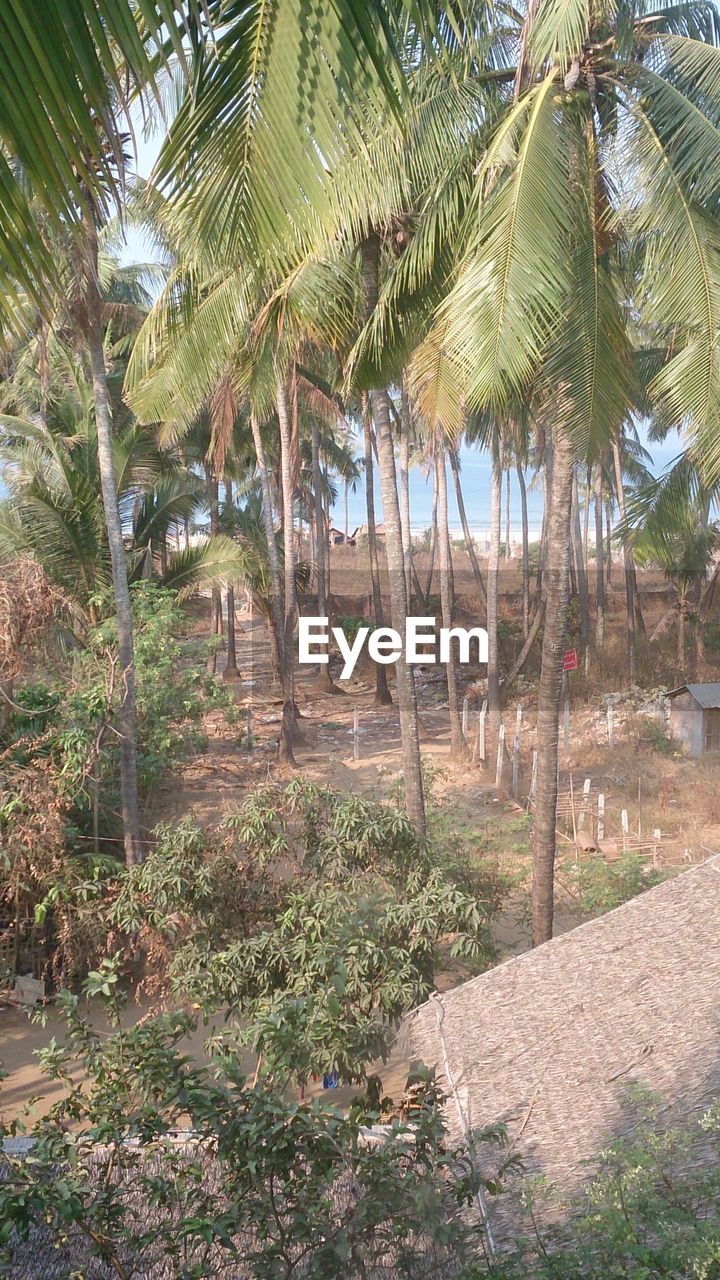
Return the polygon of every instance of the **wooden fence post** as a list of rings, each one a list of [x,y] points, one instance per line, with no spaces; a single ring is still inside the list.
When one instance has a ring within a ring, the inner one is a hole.
[[[627,810],[621,810],[621,822],[623,841],[623,851],[625,852],[627,848],[627,840],[629,833],[629,827],[628,814]]]
[[[462,710],[462,730],[463,738],[467,741],[468,727],[469,701],[467,697],[463,699]]]
[[[532,750],[531,779],[528,798],[530,802],[534,802],[537,779],[537,750]]]
[[[499,728],[496,773],[496,787],[500,788],[502,784],[505,732],[505,728],[502,723]]]
[[[360,712],[359,707],[355,706],[354,711],[353,742],[353,757],[356,762],[360,757],[360,742],[359,738],[360,732]]]
[[[604,821],[605,817],[605,797],[603,793],[599,793],[598,798],[597,832],[598,842],[604,839],[605,829]]]

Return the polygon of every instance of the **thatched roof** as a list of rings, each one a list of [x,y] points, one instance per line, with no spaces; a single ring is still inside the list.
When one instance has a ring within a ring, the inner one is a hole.
[[[620,907],[425,1003],[409,1018],[408,1033],[413,1056],[436,1068],[448,1091],[447,1120],[453,1138],[462,1139],[467,1130],[504,1121],[512,1151],[522,1158],[526,1172],[543,1175],[564,1194],[576,1194],[589,1171],[583,1162],[595,1158],[608,1137],[625,1133],[633,1118],[621,1101],[631,1081],[642,1081],[662,1097],[661,1123],[675,1124],[697,1114],[720,1090],[720,855],[644,893]],[[503,1196],[488,1206],[490,1226],[500,1244],[518,1229],[520,1211]]]

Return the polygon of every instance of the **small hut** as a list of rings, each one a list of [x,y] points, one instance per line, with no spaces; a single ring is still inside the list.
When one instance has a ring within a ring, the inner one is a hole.
[[[671,737],[679,741],[690,756],[697,757],[707,752],[720,750],[720,681],[697,684],[685,684],[665,694],[671,702],[669,724]]]

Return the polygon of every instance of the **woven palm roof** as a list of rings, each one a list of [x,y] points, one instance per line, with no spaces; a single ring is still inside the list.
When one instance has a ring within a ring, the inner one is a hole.
[[[452,1137],[461,1141],[469,1130],[504,1121],[511,1150],[521,1157],[527,1173],[544,1175],[564,1196],[578,1193],[592,1161],[608,1138],[627,1132],[633,1116],[622,1103],[630,1082],[640,1081],[662,1096],[661,1123],[675,1124],[699,1113],[720,1091],[720,855],[644,893],[620,907],[423,1004],[410,1018],[407,1031],[413,1056],[436,1068],[448,1091],[447,1120]],[[506,1196],[491,1201],[487,1210],[491,1232],[501,1245],[521,1228],[520,1210]]]

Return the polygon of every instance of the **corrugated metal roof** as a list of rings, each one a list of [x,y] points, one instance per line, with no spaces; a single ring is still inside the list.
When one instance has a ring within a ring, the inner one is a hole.
[[[669,692],[665,695],[671,698],[688,691],[701,707],[706,709],[713,708],[720,708],[720,681],[696,684],[685,684]]]

